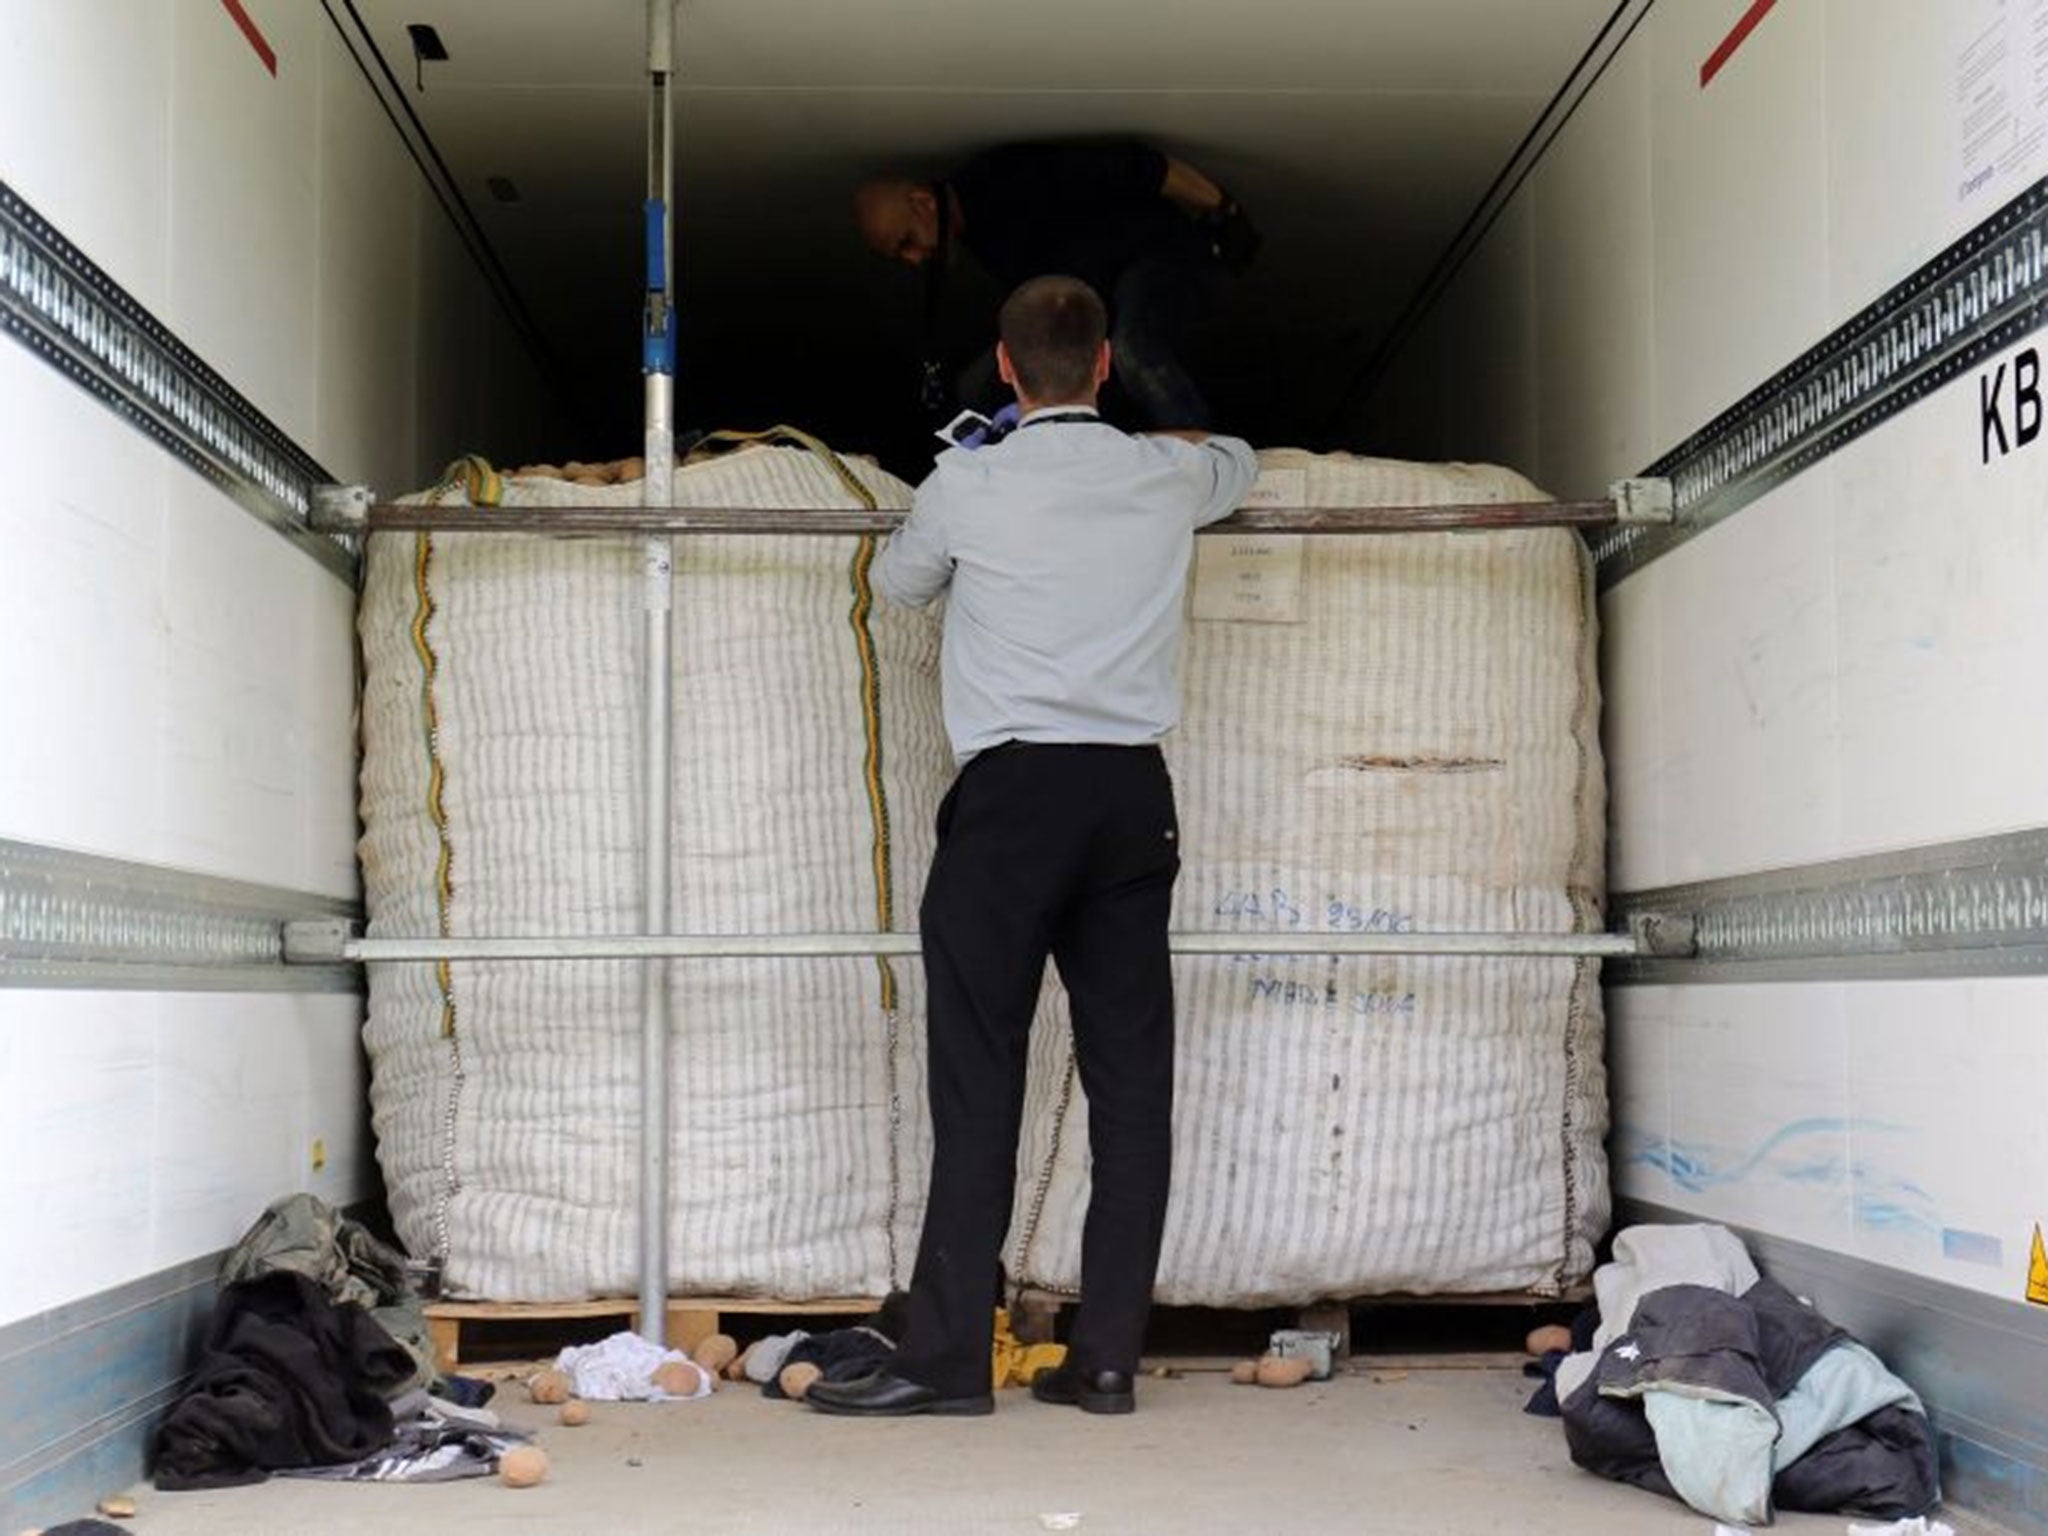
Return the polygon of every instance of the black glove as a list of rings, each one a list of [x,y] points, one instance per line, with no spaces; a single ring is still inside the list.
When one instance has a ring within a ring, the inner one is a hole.
[[[1226,270],[1234,274],[1242,274],[1250,267],[1263,239],[1239,205],[1228,200],[1217,210],[1203,218],[1203,225],[1212,253]]]

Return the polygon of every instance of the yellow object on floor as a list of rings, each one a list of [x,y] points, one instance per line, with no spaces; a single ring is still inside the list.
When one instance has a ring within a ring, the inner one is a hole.
[[[998,1389],[1014,1386],[1027,1386],[1038,1371],[1063,1364],[1067,1353],[1066,1346],[1052,1343],[1024,1344],[1012,1331],[1008,1310],[998,1307],[995,1312],[993,1351],[993,1388]]]

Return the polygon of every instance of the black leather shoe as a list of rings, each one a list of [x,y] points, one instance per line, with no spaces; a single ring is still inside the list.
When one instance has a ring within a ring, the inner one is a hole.
[[[1040,1369],[1033,1378],[1030,1391],[1037,1400],[1051,1404],[1077,1406],[1085,1412],[1100,1414],[1128,1414],[1135,1410],[1133,1379],[1129,1373],[1111,1370],[1082,1371],[1064,1365]]]
[[[814,1382],[803,1400],[823,1413],[848,1416],[902,1416],[917,1415],[970,1416],[991,1414],[995,1409],[991,1393],[961,1397],[945,1397],[934,1389],[906,1379],[882,1369],[864,1377],[842,1383]]]

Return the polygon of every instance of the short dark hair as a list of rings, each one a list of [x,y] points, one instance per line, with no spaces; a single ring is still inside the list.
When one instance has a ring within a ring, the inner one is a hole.
[[[1107,316],[1102,300],[1088,284],[1070,276],[1051,275],[1032,278],[1016,288],[1001,307],[998,332],[1009,355],[1021,390],[1036,400],[1056,401],[1083,397],[1090,392],[1099,351],[1107,332]]]

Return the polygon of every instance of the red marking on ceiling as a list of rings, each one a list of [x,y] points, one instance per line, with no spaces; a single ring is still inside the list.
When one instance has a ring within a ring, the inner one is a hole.
[[[1754,0],[1750,7],[1700,67],[1700,88],[1705,88],[1775,4],[1777,0]]]
[[[240,0],[220,0],[224,8],[237,25],[270,74],[276,76],[278,63],[277,56],[254,21],[248,14]]]

